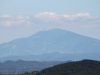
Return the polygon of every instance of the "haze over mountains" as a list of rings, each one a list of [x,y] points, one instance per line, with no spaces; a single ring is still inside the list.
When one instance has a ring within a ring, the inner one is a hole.
[[[60,61],[65,60],[63,61],[68,60],[72,60],[89,59],[93,59],[100,60],[100,54],[99,56],[100,50],[100,40],[99,40],[92,38],[84,36],[68,31],[60,29],[50,29],[52,30],[41,31],[29,37],[25,38],[20,38],[7,43],[0,44],[0,60],[20,60],[18,59],[28,60],[45,61],[53,61],[58,60]]]
[[[0,75],[7,75],[12,74],[13,75],[21,73],[28,71],[29,73],[29,71],[38,70],[38,71],[43,69],[46,68],[51,67],[58,64],[65,63],[69,62],[70,61],[63,62],[65,61],[40,61],[42,62],[36,61],[28,61],[19,60],[15,61],[10,61],[0,62]]]

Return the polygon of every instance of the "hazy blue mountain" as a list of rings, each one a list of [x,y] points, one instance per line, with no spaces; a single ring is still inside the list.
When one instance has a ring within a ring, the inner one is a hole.
[[[38,55],[34,55],[20,56],[12,56],[4,57],[0,59],[1,61],[5,61],[9,59],[10,60],[16,61],[17,60],[25,60],[29,61],[33,60],[38,61],[61,61],[74,60],[78,60],[87,59],[91,59],[100,60],[100,53],[77,53],[73,54],[63,53],[64,54],[60,53],[54,52],[56,53],[47,53]]]
[[[83,57],[82,55],[85,55],[85,57],[90,56],[88,55],[92,56],[91,58],[97,57],[98,56],[93,56],[91,54],[95,55],[96,54],[100,53],[100,40],[99,40],[92,38],[84,36],[68,31],[60,29],[50,29],[52,30],[41,31],[31,36],[30,37],[17,39],[7,43],[0,44],[0,57],[3,58],[5,57],[16,56],[14,57],[19,56],[24,57],[25,60],[25,57],[29,56],[33,56],[32,59],[36,59],[36,56],[39,61],[41,57],[41,61],[45,57],[46,61],[48,58],[46,58],[48,55],[52,55],[52,57],[50,58],[56,59],[61,57],[61,58],[63,57],[65,61],[65,58],[68,59],[74,56],[74,55],[79,56],[76,58],[80,58]],[[81,54],[81,57],[80,56]]]

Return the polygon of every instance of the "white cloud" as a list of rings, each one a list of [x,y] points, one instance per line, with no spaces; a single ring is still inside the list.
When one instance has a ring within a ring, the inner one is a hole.
[[[41,20],[48,22],[49,21],[55,21],[59,18],[58,15],[53,12],[45,12],[37,14],[34,16],[34,17]]]
[[[28,19],[30,17],[21,15],[19,16],[17,16],[16,19]]]
[[[10,15],[2,15],[1,17],[0,15],[0,19],[9,19],[14,17]]]
[[[91,18],[91,15],[88,13],[79,13],[71,16],[76,17],[80,17],[87,18]]]
[[[25,22],[25,20],[17,20],[15,21],[2,21],[1,24],[3,26],[10,26],[17,25],[21,24]]]
[[[3,15],[1,16],[0,17],[0,24],[1,26],[5,26],[9,27],[10,26],[19,25],[27,23],[27,21],[29,17],[27,16],[21,16],[23,15],[17,16],[13,16],[7,15]]]
[[[67,19],[73,21],[71,20],[75,20],[79,18],[84,19],[88,19],[93,17],[88,13],[77,13],[79,14],[71,15],[63,15],[61,16]]]
[[[59,25],[68,24],[79,24],[83,25],[84,24],[88,25],[89,23],[92,24],[92,23],[95,24],[99,23],[100,25],[100,18],[90,15],[92,14],[86,13],[79,13],[72,15],[64,14],[60,14],[60,15],[53,12],[42,12],[44,13],[40,13],[33,15],[35,16],[29,16],[31,17],[22,15],[17,16],[5,15],[0,16],[0,25],[3,26],[7,26],[22,25],[36,25],[40,24],[38,25],[49,24],[56,24],[54,25],[61,24]]]
[[[6,26],[10,26],[11,25],[11,21],[2,21],[0,24]]]
[[[69,23],[74,22],[89,22],[87,23],[92,22],[93,22],[94,19],[94,21],[98,19],[97,18],[88,13],[80,13],[72,15],[62,14],[60,15],[53,12],[44,12],[42,13],[36,14],[35,17],[37,20],[40,20],[44,22],[49,22],[47,23],[52,22],[64,23],[71,22]]]
[[[42,12],[44,13],[39,13],[34,16],[37,18],[49,18],[47,17],[51,18],[55,18],[57,15],[53,12]]]

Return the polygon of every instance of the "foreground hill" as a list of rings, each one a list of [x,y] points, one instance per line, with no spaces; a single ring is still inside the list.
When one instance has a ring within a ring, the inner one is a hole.
[[[100,60],[100,58],[97,57],[100,57],[100,55],[97,53],[100,53],[100,40],[95,39],[88,37],[77,34],[66,30],[58,29],[50,29],[52,30],[42,31],[41,31],[29,37],[25,38],[16,39],[10,42],[6,43],[0,44],[0,60],[8,59],[12,59],[19,58],[16,60],[23,59],[28,60],[30,59],[30,60],[43,61],[48,60],[48,55],[51,55],[49,59],[51,59],[51,61],[58,60],[59,57],[60,56],[60,59],[67,60],[88,59],[96,59]],[[31,56],[32,59],[31,60],[30,57]],[[55,53],[58,53],[57,55]],[[58,54],[60,54],[59,55],[58,57]]]
[[[56,65],[56,66],[44,69],[39,72],[32,72],[28,73],[28,72],[20,75],[27,75],[25,74],[30,75],[100,75],[100,61],[88,60],[83,60],[81,61],[73,62],[69,62],[64,64]]]

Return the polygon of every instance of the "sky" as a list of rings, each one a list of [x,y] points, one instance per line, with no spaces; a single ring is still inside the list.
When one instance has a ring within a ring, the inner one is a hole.
[[[100,40],[100,0],[0,0],[0,44],[3,43],[8,42],[15,39],[20,38],[22,38],[30,36],[34,34],[39,31],[44,30],[46,30],[54,28],[58,28],[71,31],[82,35],[94,38]]]

